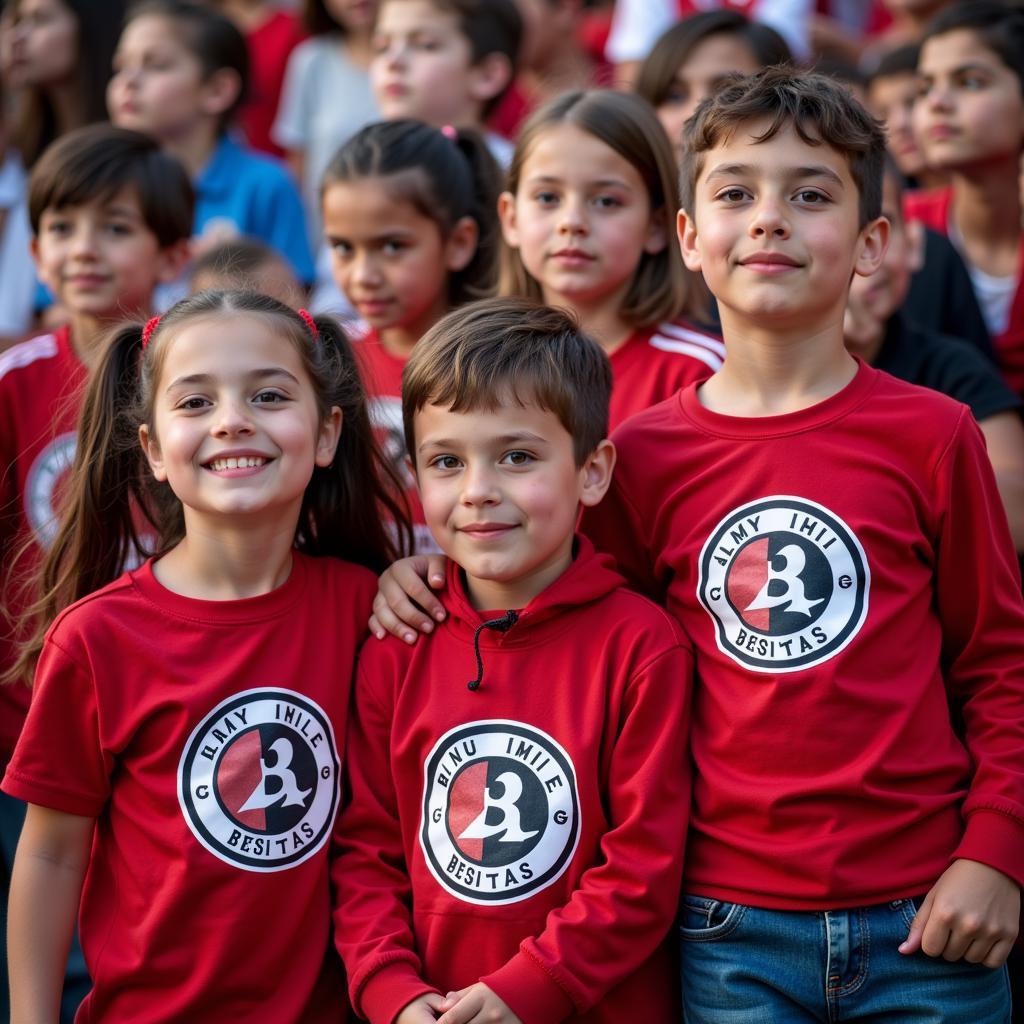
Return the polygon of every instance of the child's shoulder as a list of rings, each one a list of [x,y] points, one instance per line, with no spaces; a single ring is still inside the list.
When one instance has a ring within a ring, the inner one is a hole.
[[[26,371],[33,373],[46,373],[52,366],[53,362],[62,356],[58,335],[54,332],[39,335],[15,345],[0,354],[0,382],[21,376]]]
[[[126,571],[114,581],[74,602],[59,613],[46,631],[46,639],[72,654],[80,647],[89,648],[91,641],[103,636],[110,636],[112,629],[115,634],[126,628],[131,629],[129,624],[134,616],[143,612],[144,599],[134,586],[134,571]]]
[[[623,583],[594,605],[593,618],[599,619],[606,633],[614,632],[623,640],[638,644],[649,653],[652,658],[670,649],[679,647],[690,648],[690,642],[676,618],[650,599],[630,589]],[[591,637],[595,623],[588,619],[581,619],[569,631],[579,633],[581,639],[585,633]]]
[[[672,356],[688,356],[705,364],[714,372],[720,369],[725,357],[725,347],[721,337],[709,330],[687,320],[680,318],[676,320],[662,322],[656,325],[647,332],[645,342],[647,348]]]
[[[346,591],[362,597],[369,593],[371,597],[377,592],[377,576],[367,567],[332,556],[314,556],[297,552],[294,557],[302,562],[311,584],[318,588]]]

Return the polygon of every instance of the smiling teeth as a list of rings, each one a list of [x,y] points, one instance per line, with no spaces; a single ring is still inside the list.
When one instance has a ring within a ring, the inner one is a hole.
[[[267,460],[261,457],[233,457],[213,460],[210,467],[215,471],[231,470],[241,468],[256,468],[265,464]]]

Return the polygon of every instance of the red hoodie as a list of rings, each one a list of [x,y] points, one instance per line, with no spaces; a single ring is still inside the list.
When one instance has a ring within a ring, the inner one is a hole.
[[[332,878],[336,888],[335,932],[357,1011],[373,1024],[390,1024],[403,1007],[425,992],[456,990],[483,980],[528,1024],[562,1021],[620,1022],[627,1017],[664,1024],[678,1019],[673,968],[658,948],[675,916],[689,801],[686,737],[692,657],[679,628],[664,611],[622,587],[622,578],[582,539],[576,560],[566,573],[521,611],[515,624],[484,625],[506,613],[477,613],[467,600],[459,568],[450,563],[444,625],[413,648],[392,639],[367,645],[360,659],[349,741],[350,802],[340,817]]]

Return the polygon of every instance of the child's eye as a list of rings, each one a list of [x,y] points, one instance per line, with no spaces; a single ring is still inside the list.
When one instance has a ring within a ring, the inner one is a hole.
[[[737,203],[743,201],[747,196],[746,192],[742,189],[738,188],[729,188],[720,192],[715,198],[726,203]]]
[[[961,87],[969,91],[976,91],[985,87],[986,83],[985,79],[981,76],[976,74],[966,74],[961,77],[960,82]]]
[[[408,246],[404,241],[396,239],[387,239],[382,244],[381,248],[385,255],[396,255],[404,251]]]
[[[600,209],[610,209],[618,207],[622,205],[619,199],[613,196],[603,195],[594,197],[593,204]]]
[[[195,411],[203,409],[210,405],[209,399],[198,396],[191,396],[181,400],[175,407],[175,409],[187,411]]]
[[[343,258],[347,258],[351,257],[353,250],[351,245],[345,241],[337,239],[328,239],[329,243],[333,252],[338,256]]]
[[[507,452],[502,458],[502,462],[515,466],[525,466],[535,461],[534,456],[527,452],[519,450]]]
[[[555,205],[558,200],[558,196],[553,191],[539,191],[534,194],[534,201],[543,207],[550,207]]]
[[[812,190],[801,190],[796,194],[796,198],[801,202],[808,205],[823,204],[828,202],[828,197],[818,191]]]
[[[126,236],[132,234],[133,230],[132,225],[124,222],[110,222],[107,226],[107,230],[112,234],[116,236]]]
[[[265,390],[256,394],[252,400],[257,404],[273,404],[285,401],[285,396],[273,390]]]
[[[440,455],[431,460],[429,465],[434,468],[444,470],[452,470],[459,468],[459,462],[458,458],[452,455]]]
[[[70,233],[71,225],[69,221],[57,220],[53,220],[48,223],[46,227],[47,233],[62,236]]]

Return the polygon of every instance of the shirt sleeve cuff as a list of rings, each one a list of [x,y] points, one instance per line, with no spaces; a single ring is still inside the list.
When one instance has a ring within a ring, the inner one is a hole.
[[[509,1006],[519,1019],[530,1024],[557,1024],[575,1013],[576,1008],[568,995],[542,967],[529,957],[520,952],[495,972],[480,979],[482,983],[488,986]]]
[[[402,1010],[414,1000],[426,994],[438,991],[421,979],[410,962],[400,961],[388,965],[371,975],[357,994],[357,1011],[372,1024],[391,1024]]]
[[[1008,814],[988,809],[979,809],[968,814],[965,834],[951,859],[968,859],[982,863],[1003,873],[1024,889],[1024,824]]]

